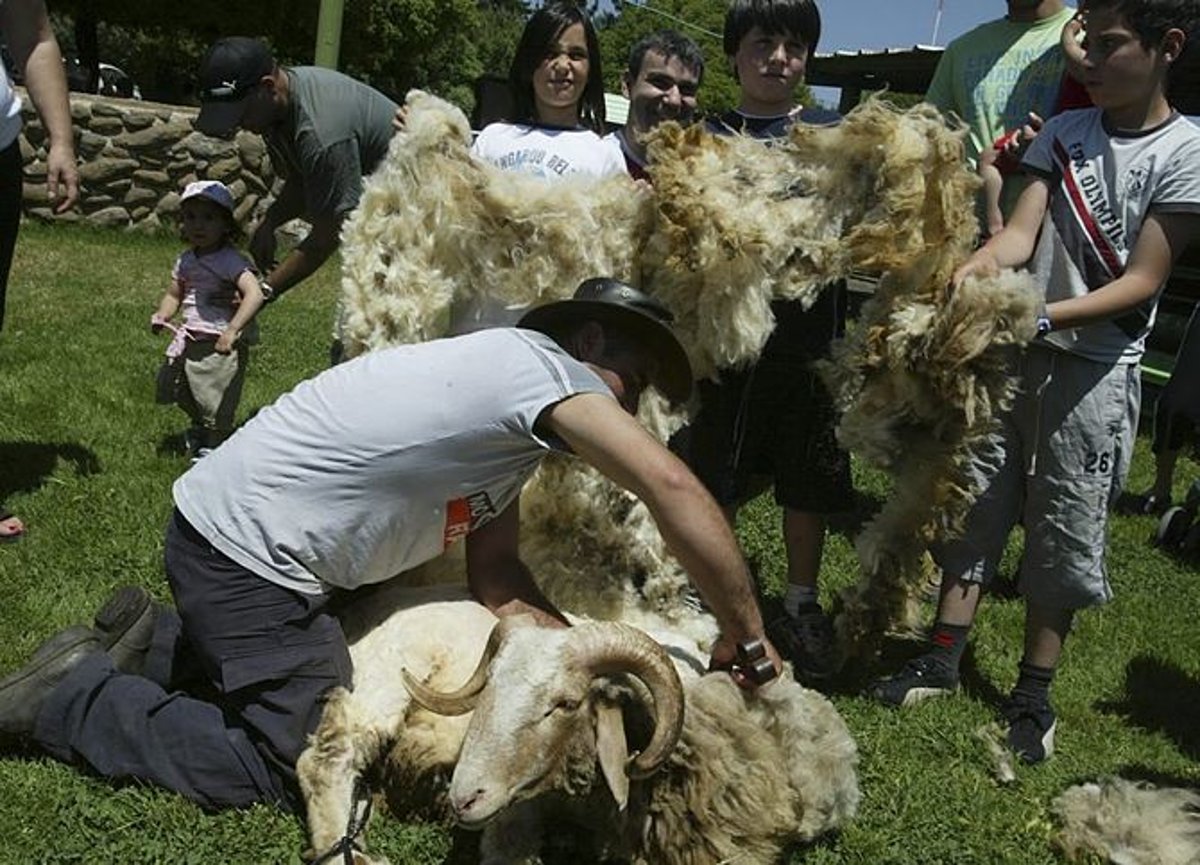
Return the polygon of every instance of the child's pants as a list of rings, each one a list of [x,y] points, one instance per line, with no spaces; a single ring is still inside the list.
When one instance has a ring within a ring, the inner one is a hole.
[[[184,373],[178,395],[178,404],[191,418],[193,427],[205,431],[206,440],[202,446],[215,447],[233,431],[235,413],[241,397],[249,354],[248,347],[237,345],[231,354],[223,355],[215,351],[215,342],[207,340],[189,340],[183,357]]]

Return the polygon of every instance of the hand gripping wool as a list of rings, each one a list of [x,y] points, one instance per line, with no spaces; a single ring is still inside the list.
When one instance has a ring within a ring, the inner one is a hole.
[[[902,112],[878,100],[860,105],[837,127],[796,127],[776,145],[665,124],[650,139],[652,188],[621,178],[568,180],[555,184],[471,161],[467,121],[456,108],[417,90],[408,96],[408,120],[343,228],[342,328],[348,353],[446,335],[454,308],[484,299],[518,307],[567,297],[584,277],[609,274],[640,286],[670,307],[697,377],[754,361],[774,326],[769,302],[783,297],[811,303],[824,286],[859,269],[884,273],[879,289],[825,371],[843,414],[840,439],[855,455],[890,472],[896,481],[893,498],[859,538],[860,583],[845,593],[838,629],[848,653],[869,654],[885,628],[903,617],[920,575],[925,546],[957,526],[972,496],[959,467],[1013,392],[1008,365],[1013,348],[1033,336],[1037,300],[1027,277],[1008,273],[948,291],[949,277],[974,245],[973,198],[977,182],[963,161],[961,135],[927,105]],[[522,496],[523,553],[553,602],[601,618],[625,618],[647,608],[683,626],[687,582],[642,505],[588,468],[549,459]],[[661,437],[682,423],[655,400],[643,400],[642,420]]]

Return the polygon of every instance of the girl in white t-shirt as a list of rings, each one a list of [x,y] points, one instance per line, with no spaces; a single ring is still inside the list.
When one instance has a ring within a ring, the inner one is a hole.
[[[605,113],[600,53],[595,30],[585,11],[574,3],[551,0],[535,11],[524,28],[510,68],[509,83],[513,99],[513,122],[492,123],[481,131],[472,148],[472,154],[505,170],[521,171],[554,180],[574,175],[601,177],[625,172],[619,150],[603,140]]]
[[[250,345],[257,337],[253,319],[265,300],[253,265],[232,243],[239,233],[232,196],[227,187],[218,181],[204,180],[188,184],[181,197],[180,210],[183,236],[189,247],[176,259],[170,284],[151,319],[151,330],[157,333],[167,328],[175,332],[159,374],[158,403],[177,404],[190,417],[192,424],[185,442],[193,459],[204,456],[233,432],[234,415],[240,399]],[[182,309],[182,322],[177,328],[169,322]]]

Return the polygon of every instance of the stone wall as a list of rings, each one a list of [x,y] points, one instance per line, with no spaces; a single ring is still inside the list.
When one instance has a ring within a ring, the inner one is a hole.
[[[79,205],[71,212],[55,217],[48,203],[46,188],[46,135],[26,93],[20,87],[24,126],[19,140],[24,166],[23,209],[27,216],[44,220],[79,221],[102,226],[134,227],[147,230],[175,229],[180,192],[188,182],[198,179],[218,179],[230,187],[237,206],[235,215],[244,229],[261,212],[274,179],[265,145],[259,136],[240,131],[233,140],[212,139],[192,129],[198,108],[72,93],[70,98],[81,187]]]

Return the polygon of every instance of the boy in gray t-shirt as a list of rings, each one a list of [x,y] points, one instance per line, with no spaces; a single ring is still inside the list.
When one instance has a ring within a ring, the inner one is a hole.
[[[1108,507],[1127,472],[1136,432],[1140,392],[1139,363],[1163,285],[1189,238],[1200,235],[1200,131],[1172,109],[1165,96],[1168,70],[1200,27],[1200,0],[1089,0],[1087,24],[1086,83],[1095,108],[1067,112],[1049,120],[1022,161],[1033,180],[1019,199],[1009,223],[955,273],[952,284],[1005,267],[1027,265],[1045,292],[1046,305],[1035,336],[1019,363],[1020,391],[994,443],[975,455],[971,469],[980,492],[962,538],[935,552],[943,572],[941,598],[930,651],[874,686],[876,697],[897,706],[956,689],[959,664],[984,583],[994,575],[1009,532],[1020,521],[1026,532],[1018,586],[1026,602],[1025,650],[1017,683],[1002,710],[1008,725],[1007,744],[1027,762],[1038,763],[1052,754],[1056,718],[1049,701],[1049,688],[1076,609],[1106,602],[1111,596],[1104,559]]]

